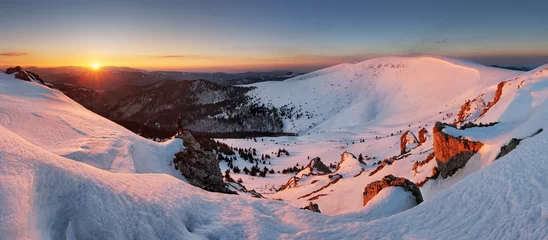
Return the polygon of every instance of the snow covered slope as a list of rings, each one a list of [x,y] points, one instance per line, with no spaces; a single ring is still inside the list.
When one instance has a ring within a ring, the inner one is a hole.
[[[10,75],[0,73],[0,125],[15,133],[27,141],[58,155],[89,164],[98,168],[114,172],[143,173],[167,173],[176,176],[181,176],[169,165],[173,158],[173,154],[181,150],[182,142],[178,139],[163,143],[156,143],[142,138],[122,127],[90,111],[68,98],[61,92],[36,83],[31,83],[19,80]]]
[[[253,93],[255,97],[279,107],[292,104],[316,116],[312,118],[288,119],[286,128],[301,132],[299,137],[261,138],[256,142],[244,140],[223,140],[228,144],[237,147],[256,147],[258,154],[275,152],[279,148],[287,148],[291,156],[273,157],[265,167],[276,170],[296,166],[306,166],[312,157],[320,157],[326,165],[342,163],[332,174],[270,174],[265,178],[251,177],[243,173],[232,174],[233,179],[241,178],[248,189],[256,189],[268,198],[283,200],[297,207],[307,206],[309,202],[317,203],[323,214],[336,215],[360,211],[363,207],[361,196],[364,186],[389,174],[406,178],[419,185],[426,200],[430,200],[440,192],[493,162],[502,147],[510,142],[512,138],[524,139],[542,129],[542,124],[521,125],[524,117],[530,115],[548,95],[543,89],[545,71],[542,67],[526,73],[487,67],[460,60],[435,57],[386,57],[353,64],[343,64],[281,82],[269,82],[258,84]],[[428,179],[435,174],[437,166],[433,151],[432,128],[436,121],[452,123],[461,120],[471,121],[477,124],[482,123],[501,122],[491,127],[458,130],[449,128],[444,130],[457,137],[461,136],[485,143],[481,151],[472,158],[464,168],[448,179]],[[424,143],[408,145],[405,149],[411,152],[402,155],[400,151],[400,135],[408,131],[417,136],[422,129],[426,131]],[[232,164],[241,168],[254,165],[239,159]],[[360,154],[365,156],[364,164],[360,164],[356,158]],[[461,112],[472,112],[463,119],[459,116]],[[468,110],[463,110],[470,99],[473,104]],[[290,187],[275,191],[285,184]],[[223,170],[229,167],[221,163]],[[313,127],[306,130],[309,123]],[[348,101],[340,100],[346,96]],[[370,112],[376,112],[372,118]]]
[[[483,89],[498,83],[502,80],[515,77],[520,72],[488,67],[460,60],[438,57],[421,56],[423,57],[389,57],[377,58],[357,63],[348,63],[338,65],[280,82],[267,82],[255,84],[257,89],[251,94],[263,102],[279,107],[286,105],[300,108],[302,112],[312,114],[314,118],[289,119],[285,125],[286,132],[298,132],[298,134],[365,130],[375,125],[396,127],[411,124],[438,116],[452,106],[460,106],[467,98],[481,94]]]

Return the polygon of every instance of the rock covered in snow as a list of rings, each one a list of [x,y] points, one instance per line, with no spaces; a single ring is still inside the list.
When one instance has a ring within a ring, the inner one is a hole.
[[[332,171],[323,163],[319,157],[315,157],[317,158],[313,158],[305,168],[310,169],[314,174],[314,172],[319,173],[331,173]]]
[[[400,154],[404,154],[408,152],[412,149],[418,146],[419,146],[419,141],[413,133],[409,130],[408,130],[401,136],[400,141]]]
[[[381,180],[373,182],[367,185],[364,190],[363,195],[363,206],[366,206],[368,202],[376,196],[382,189],[393,186],[401,187],[408,191],[412,193],[416,200],[417,205],[423,202],[423,198],[419,188],[414,183],[407,179],[399,177],[396,177],[392,175],[387,175]]]
[[[443,132],[444,128],[450,126],[437,121],[433,129],[434,143],[434,150],[438,168],[442,177],[446,178],[453,175],[458,169],[462,168],[473,155],[478,152],[483,145],[483,143],[455,137]]]
[[[26,81],[35,82],[45,85],[45,82],[36,74],[29,71],[27,71],[23,69],[19,66],[17,66],[13,68],[9,68],[4,72],[7,74],[12,75],[10,74],[15,74],[15,77],[22,80]]]

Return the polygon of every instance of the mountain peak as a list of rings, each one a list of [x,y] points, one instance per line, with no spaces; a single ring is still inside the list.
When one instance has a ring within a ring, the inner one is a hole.
[[[36,82],[45,85],[44,81],[36,74],[32,72],[24,70],[24,69],[19,66],[15,66],[17,67],[9,68],[5,71],[5,73],[10,75],[13,74],[15,75],[15,78],[20,79],[25,81]]]

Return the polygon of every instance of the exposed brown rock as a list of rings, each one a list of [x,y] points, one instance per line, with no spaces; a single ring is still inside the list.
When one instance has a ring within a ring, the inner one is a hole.
[[[486,108],[484,109],[483,110],[479,117],[481,117],[493,106],[500,100],[503,90],[503,88],[506,82],[502,81],[504,82],[500,82],[497,86],[497,89],[495,93],[494,100],[488,103]]]
[[[426,134],[428,133],[427,129],[426,128],[422,128],[419,132],[419,138],[418,136],[419,144],[420,145],[421,145],[426,142],[427,138],[428,138]]]
[[[332,185],[336,184],[338,181],[342,179],[342,176],[339,174],[335,174],[333,175],[329,175],[329,180],[330,178],[331,182],[324,186],[310,193],[304,195],[296,199],[308,198],[306,197],[308,197],[323,190]]]
[[[184,139],[185,150],[176,154],[174,160],[175,168],[179,170],[186,179],[193,185],[208,191],[227,193],[233,193],[232,191],[228,190],[224,182],[218,162],[214,153],[212,152],[203,151],[190,133],[186,133],[177,137]]]
[[[426,158],[426,159],[420,161],[416,161],[411,169],[415,171],[420,167],[426,164],[432,160],[435,156],[435,153],[433,152],[429,154]]]
[[[423,198],[419,188],[412,182],[407,179],[399,177],[396,177],[392,175],[387,175],[381,180],[373,182],[367,185],[364,190],[363,197],[363,207],[384,188],[393,186],[397,187],[401,187],[408,191],[410,191],[416,199],[417,205],[423,202]]]
[[[473,155],[478,152],[483,145],[482,143],[452,136],[441,131],[446,127],[451,127],[438,121],[433,128],[434,146],[434,150],[438,168],[442,177],[446,178],[453,175],[458,169],[462,168]]]
[[[292,177],[288,180],[289,181],[277,190],[280,191],[290,188],[296,187],[298,183],[298,181],[301,179],[298,177],[294,176]]]
[[[370,171],[369,176],[372,176],[373,175],[379,171],[384,168],[384,165],[381,165],[379,166],[371,172]]]
[[[469,112],[471,108],[471,104],[470,100],[467,100],[463,106],[461,106],[461,108],[457,116],[458,116],[458,122],[462,122],[470,116]]]
[[[400,154],[404,154],[411,150],[412,148],[409,147],[409,145],[416,144],[416,146],[415,147],[419,145],[419,142],[416,137],[412,132],[408,130],[400,137]]]

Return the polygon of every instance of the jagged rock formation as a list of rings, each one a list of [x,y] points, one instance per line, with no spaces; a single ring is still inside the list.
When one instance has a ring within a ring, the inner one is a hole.
[[[304,209],[314,212],[321,213],[320,209],[319,208],[318,204],[312,203],[314,202],[309,202],[309,205],[302,208],[300,209]]]
[[[450,127],[450,126],[437,121],[433,129],[434,145],[434,150],[438,168],[442,177],[446,178],[453,175],[458,169],[462,168],[473,155],[478,152],[483,145],[482,143],[452,136],[441,131],[446,127]]]
[[[504,81],[502,82],[501,82],[497,85],[497,89],[494,96],[493,101],[488,102],[487,106],[483,109],[481,114],[480,117],[484,115],[487,111],[499,101],[502,95],[503,89],[504,86],[506,82]]]
[[[7,74],[15,74],[15,77],[22,80],[26,81],[35,82],[45,85],[45,82],[36,74],[29,71],[27,71],[23,69],[19,66],[17,66],[13,68],[9,68],[4,72]]]
[[[315,172],[322,173],[331,173],[332,171],[323,163],[319,157],[315,157],[317,158],[313,158],[305,168],[306,169],[311,169],[309,170],[313,173]]]
[[[297,174],[289,179],[286,184],[285,184],[277,191],[281,191],[285,189],[292,188],[297,186],[300,179],[303,177],[314,175],[318,175],[331,173],[331,170],[321,161],[319,157],[315,157],[317,158],[313,158],[305,168],[297,173]]]
[[[400,154],[404,154],[408,152],[412,149],[418,146],[419,146],[419,141],[413,133],[409,130],[408,130],[401,136],[400,141]]]
[[[420,145],[421,145],[427,141],[428,137],[426,134],[428,133],[427,129],[426,128],[422,128],[419,132],[419,138],[418,136],[419,144]]]
[[[185,150],[176,154],[174,160],[175,168],[181,172],[188,182],[195,186],[196,186],[208,191],[226,193],[233,193],[232,191],[228,190],[223,180],[223,177],[220,170],[218,161],[214,153],[201,150],[199,144],[194,139],[190,133],[185,133],[178,136],[184,140]]]
[[[417,205],[423,202],[423,198],[419,188],[412,182],[407,179],[399,177],[396,177],[392,175],[387,175],[381,180],[373,182],[367,185],[364,190],[363,195],[363,206],[366,206],[369,201],[374,197],[383,189],[387,187],[395,186],[397,187],[401,187],[408,191],[412,193],[416,200]]]

